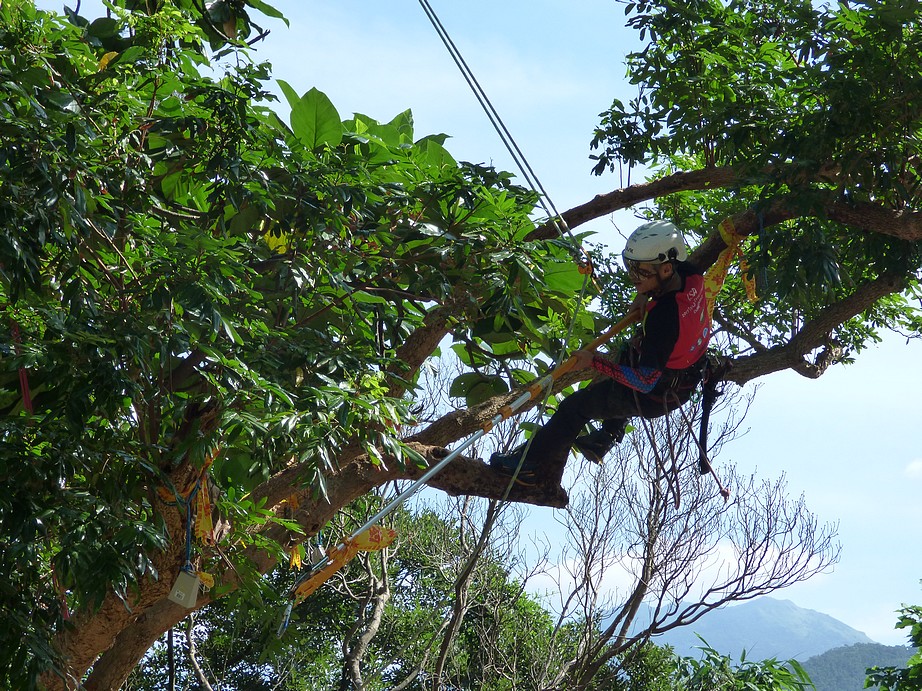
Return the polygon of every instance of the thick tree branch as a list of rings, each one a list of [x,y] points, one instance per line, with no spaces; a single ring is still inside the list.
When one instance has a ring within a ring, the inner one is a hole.
[[[588,202],[561,213],[564,220],[571,229],[590,221],[648,200],[664,196],[675,192],[713,188],[720,188],[738,184],[738,174],[734,168],[722,167],[679,172],[645,183],[614,190],[606,194],[598,195]],[[551,223],[545,223],[534,230],[525,239],[529,241],[554,238],[559,234],[556,226]]]
[[[455,311],[454,304],[448,304],[434,309],[424,316],[423,324],[407,337],[403,344],[397,348],[395,355],[395,363],[387,368],[388,372],[406,380],[410,379],[418,372],[419,368],[432,354],[449,331],[449,323]],[[393,396],[400,396],[406,387],[400,383],[392,381],[389,386],[388,395]]]
[[[130,671],[163,633],[186,617],[190,611],[164,598],[149,608],[129,625],[123,628],[115,638],[113,644],[93,665],[93,669],[83,688],[87,691],[103,691],[120,688],[125,682]],[[204,600],[198,603],[203,606]]]
[[[81,609],[72,620],[72,625],[63,629],[56,642],[60,649],[69,651],[70,672],[80,679],[92,664],[94,672],[84,684],[88,691],[119,688],[132,668],[155,640],[168,628],[160,619],[154,624],[155,634],[151,639],[143,629],[150,609],[164,603],[181,613],[169,626],[182,619],[188,611],[166,600],[171,588],[173,575],[177,574],[182,561],[183,539],[173,539],[169,551],[155,553],[150,556],[160,576],[159,580],[147,579],[139,584],[137,599],[131,602],[130,609],[113,593],[109,593],[99,608],[93,611]],[[178,511],[164,513],[171,535],[184,535]],[[50,688],[57,688],[58,680],[50,678],[46,682]],[[113,675],[119,682],[113,685],[105,675]],[[99,649],[107,651],[100,660],[96,660]],[[141,632],[136,627],[136,623],[141,623]],[[103,683],[96,683],[98,678],[104,678]]]
[[[715,167],[674,173],[655,180],[606,193],[561,214],[568,226],[572,228],[643,202],[677,192],[717,188],[737,187],[750,182],[743,178],[749,174],[731,167]],[[881,204],[846,199],[837,191],[831,190],[809,190],[815,206],[811,212],[824,214],[827,218],[862,230],[913,241],[922,240],[922,212],[894,209]],[[813,181],[827,183],[836,177],[834,166],[823,166],[809,179],[804,178],[802,169],[795,172],[801,185]],[[789,203],[798,197],[798,192],[776,199],[774,213],[779,214],[786,203],[788,218],[805,215],[807,211],[794,212],[797,205]],[[526,237],[530,241],[558,237],[558,227],[549,222],[538,227]],[[750,224],[741,222],[736,228],[744,235],[753,231],[744,232],[743,227]],[[765,226],[785,219],[777,218],[773,221],[763,218]],[[763,172],[766,177],[778,174],[776,170]],[[757,216],[753,213],[750,220],[758,222]]]
[[[828,345],[829,336],[833,330],[846,321],[869,309],[883,297],[903,291],[906,284],[904,276],[886,275],[861,286],[850,296],[827,307],[813,320],[807,323],[787,344],[769,349],[764,352],[736,359],[727,378],[740,385],[761,376],[785,369],[792,368],[805,376],[813,378],[818,377],[829,363],[822,361],[830,356],[821,356],[819,361],[812,363],[806,362],[805,357],[814,350]]]
[[[922,239],[922,212],[889,208],[878,204],[845,200],[838,198],[825,207],[829,219],[866,231],[914,242]]]

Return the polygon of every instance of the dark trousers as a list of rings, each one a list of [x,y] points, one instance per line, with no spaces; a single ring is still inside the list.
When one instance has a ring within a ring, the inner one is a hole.
[[[619,429],[625,420],[638,416],[650,419],[661,416],[687,402],[697,383],[683,382],[681,387],[657,387],[649,394],[639,393],[609,378],[605,378],[566,397],[547,423],[534,434],[528,454],[542,476],[551,481],[559,482],[570,450],[575,440],[591,420],[601,420],[603,428]]]

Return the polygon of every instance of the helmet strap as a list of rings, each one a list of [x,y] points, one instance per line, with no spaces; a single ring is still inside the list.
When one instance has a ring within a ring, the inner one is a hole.
[[[672,290],[676,290],[681,287],[681,279],[675,267],[675,262],[665,262],[659,266],[671,265],[672,271],[668,278],[663,278],[658,268],[656,276],[657,287],[648,293],[650,297],[656,298]]]

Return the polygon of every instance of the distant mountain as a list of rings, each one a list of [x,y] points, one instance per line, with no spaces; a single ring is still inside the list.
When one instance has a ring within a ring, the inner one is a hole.
[[[725,607],[707,614],[695,624],[678,628],[652,639],[658,645],[671,645],[679,655],[700,658],[702,644],[696,635],[700,635],[710,647],[737,661],[744,649],[747,659],[758,660],[776,658],[780,660],[795,659],[801,662],[835,648],[857,644],[874,644],[869,637],[830,616],[811,610],[801,608],[786,600],[763,597],[739,604]]]
[[[867,669],[874,666],[905,668],[909,659],[914,653],[914,648],[899,646],[887,646],[875,644],[859,644],[836,648],[802,662],[803,667],[810,677],[818,691],[862,691]]]

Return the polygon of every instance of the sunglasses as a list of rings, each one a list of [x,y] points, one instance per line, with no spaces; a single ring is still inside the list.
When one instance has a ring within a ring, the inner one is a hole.
[[[657,275],[656,270],[647,269],[642,267],[640,262],[633,260],[625,259],[625,264],[629,277],[636,282],[640,282],[655,276]]]

